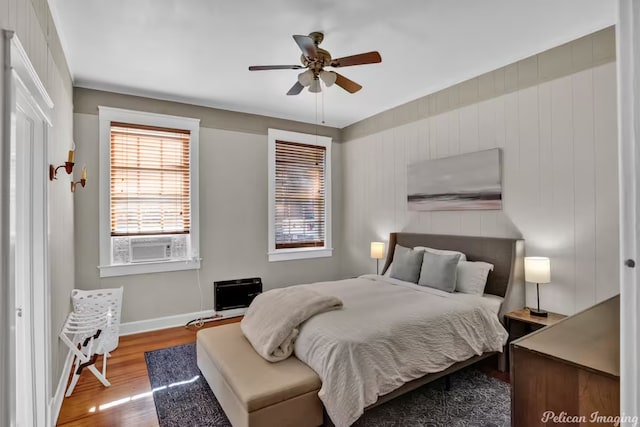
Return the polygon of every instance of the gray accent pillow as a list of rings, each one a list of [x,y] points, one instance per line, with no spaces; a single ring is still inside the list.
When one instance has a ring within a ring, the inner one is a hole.
[[[451,293],[454,292],[456,285],[457,267],[460,256],[459,254],[443,255],[445,254],[437,254],[427,251],[423,252],[423,259],[419,278],[418,285],[430,287]]]
[[[392,268],[390,276],[389,277],[408,282],[417,283],[420,273],[421,266],[423,261],[423,255],[424,251],[418,251],[398,245],[395,246]]]
[[[486,285],[489,272],[494,269],[494,265],[486,262],[473,262],[459,261],[457,269],[456,288],[456,292],[459,292],[478,295],[482,296]]]

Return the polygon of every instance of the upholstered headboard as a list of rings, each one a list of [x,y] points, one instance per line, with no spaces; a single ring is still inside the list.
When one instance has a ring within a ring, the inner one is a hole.
[[[485,293],[503,297],[504,301],[500,315],[501,321],[504,313],[524,306],[524,241],[520,239],[460,236],[454,235],[440,235],[409,233],[390,233],[389,247],[383,273],[388,269],[392,261],[396,244],[406,247],[424,246],[439,249],[460,251],[466,255],[468,261],[484,261],[494,265],[494,270],[488,275]]]

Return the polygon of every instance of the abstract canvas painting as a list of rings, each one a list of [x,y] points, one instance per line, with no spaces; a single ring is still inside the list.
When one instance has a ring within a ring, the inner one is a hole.
[[[501,166],[501,153],[499,148],[420,162],[408,165],[407,175],[408,190],[407,197],[409,210],[420,211],[477,210],[497,210],[502,209]]]

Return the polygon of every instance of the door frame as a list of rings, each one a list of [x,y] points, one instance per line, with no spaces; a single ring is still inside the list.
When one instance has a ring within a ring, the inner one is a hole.
[[[640,232],[639,228],[640,224],[640,4],[635,0],[618,0],[618,24],[616,28],[618,84],[618,120],[620,223],[620,291],[621,295],[620,322],[620,413],[623,418],[621,425],[626,426],[638,425],[623,417],[640,417],[640,362],[640,329],[638,325],[640,321],[640,292],[638,288],[640,284]]]
[[[16,362],[15,358],[16,344],[16,281],[12,280],[11,271],[31,271],[34,285],[30,297],[30,328],[26,332],[26,338],[31,344],[31,358],[24,364],[33,370],[27,374],[30,384],[27,390],[31,389],[33,408],[28,417],[33,417],[33,425],[51,425],[51,390],[50,289],[48,255],[48,153],[52,122],[53,103],[29,59],[15,32],[4,30],[4,101],[3,128],[2,207],[3,229],[8,232],[12,228],[10,220],[11,210],[11,189],[18,182],[30,182],[28,190],[32,212],[36,214],[24,225],[14,225],[16,234],[27,232],[31,237],[28,242],[23,242],[34,259],[22,259],[16,255],[15,266],[11,266],[12,237],[3,235],[2,242],[6,274],[3,278],[8,286],[8,297],[5,303],[9,326],[8,352],[9,358],[8,373],[10,425],[15,425],[17,412],[15,395],[16,383]],[[24,106],[28,107],[37,120],[41,121],[43,130],[41,137],[29,151],[29,167],[12,166],[11,155],[25,149],[17,142],[17,111]],[[15,215],[20,216],[19,210]]]

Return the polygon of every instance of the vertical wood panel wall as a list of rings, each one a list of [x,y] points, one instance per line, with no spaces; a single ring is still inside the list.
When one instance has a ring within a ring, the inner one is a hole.
[[[389,232],[396,231],[525,238],[527,255],[551,257],[552,283],[541,287],[541,307],[555,312],[572,314],[618,293],[618,224],[616,66],[613,58],[591,67],[576,63],[586,56],[595,61],[603,32],[595,37],[587,37],[552,50],[553,61],[544,53],[464,83],[443,92],[408,104],[343,130],[344,148],[345,222],[343,276],[375,272],[375,262],[369,258],[368,242],[388,239]],[[503,211],[425,212],[407,211],[407,163],[494,148],[503,148]],[[569,70],[557,78],[549,78],[544,72],[565,61]],[[424,110],[440,108],[437,103],[449,96],[442,113],[429,113],[423,118],[415,118]],[[535,304],[535,286],[527,285],[527,305]],[[401,124],[384,128],[386,113]],[[483,96],[483,86],[502,94]],[[469,92],[480,101],[463,102]],[[504,90],[514,80],[521,88]],[[539,81],[531,83],[532,73]],[[616,43],[610,43],[609,50],[613,50]]]

